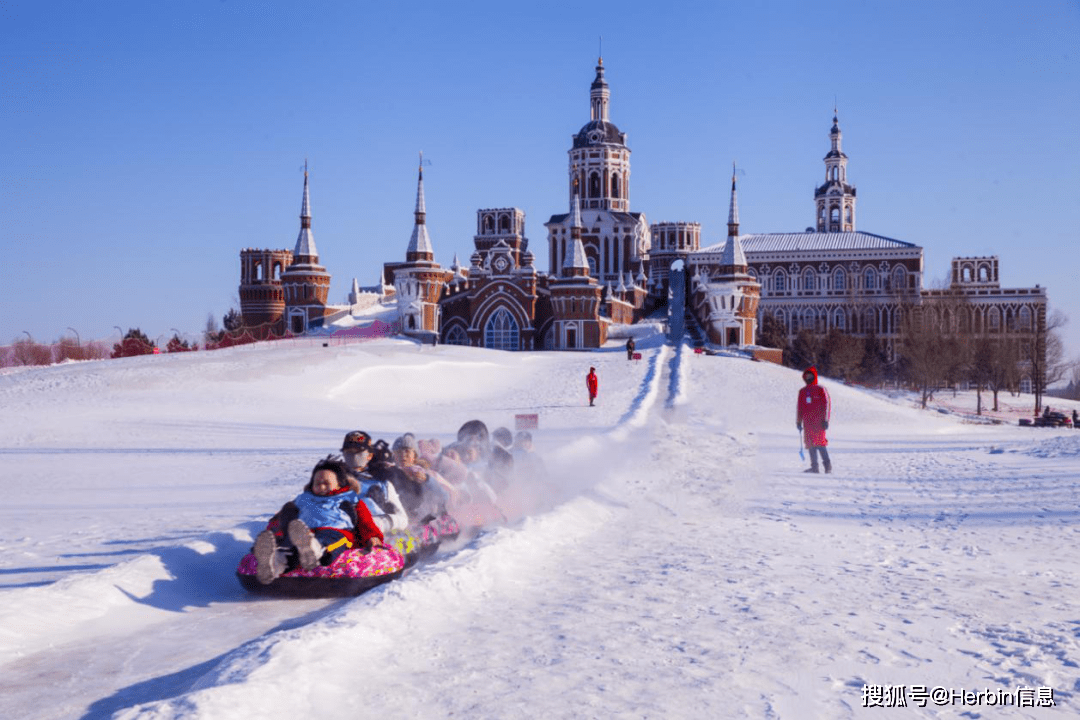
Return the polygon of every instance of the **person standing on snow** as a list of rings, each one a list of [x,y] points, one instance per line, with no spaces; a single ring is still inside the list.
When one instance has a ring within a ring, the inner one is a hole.
[[[586,378],[586,383],[589,395],[589,405],[594,407],[594,401],[598,392],[598,379],[595,373],[595,368],[591,366],[589,372]]]
[[[831,410],[831,402],[827,390],[818,383],[818,375],[815,367],[809,367],[802,376],[806,386],[799,391],[797,403],[796,421],[797,427],[803,435],[805,445],[810,451],[811,467],[803,472],[819,473],[818,456],[820,451],[825,474],[831,472],[831,463],[827,449],[826,431],[829,425]]]
[[[626,344],[627,358],[628,360],[632,360],[634,355],[635,347],[635,343],[632,337],[628,339]]]

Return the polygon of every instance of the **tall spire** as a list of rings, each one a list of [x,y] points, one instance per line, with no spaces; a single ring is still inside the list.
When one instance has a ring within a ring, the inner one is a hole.
[[[418,175],[418,183],[416,205],[414,213],[415,222],[407,251],[407,260],[433,260],[434,254],[426,226],[426,214],[422,172],[423,158],[421,151]]]
[[[305,160],[303,197],[300,217],[301,221],[301,227],[294,251],[294,258],[308,257],[313,258],[312,262],[317,262],[317,251],[311,228],[312,220],[310,208],[309,185],[307,162]]]
[[[605,79],[604,74],[603,60],[601,56],[596,67],[596,76],[591,86],[590,96],[591,116],[591,120],[609,122],[609,107],[610,91]]]
[[[739,235],[739,220],[737,203],[736,184],[736,173],[735,164],[733,161],[733,169],[731,187],[731,192],[728,222],[728,236],[733,237]]]
[[[582,225],[579,200],[576,192],[573,197],[571,209],[571,232],[570,245],[563,264],[563,276],[575,276],[588,275],[589,267],[581,237],[582,233]]]

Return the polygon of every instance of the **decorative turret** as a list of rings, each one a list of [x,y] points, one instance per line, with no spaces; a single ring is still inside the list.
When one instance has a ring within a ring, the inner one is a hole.
[[[562,277],[587,277],[589,273],[589,267],[582,240],[582,225],[578,195],[574,194],[571,210],[571,234],[569,251],[566,255],[561,272]]]
[[[414,214],[414,227],[406,254],[406,262],[421,261],[434,261],[434,253],[426,226],[426,212],[422,170],[423,164],[423,156],[420,152],[420,165],[418,171],[418,183],[416,203]]]
[[[559,277],[552,280],[549,286],[552,309],[552,345],[557,349],[580,349],[600,347],[606,339],[606,325],[600,321],[602,288],[590,274],[589,263],[582,240],[582,220],[578,196],[574,194],[569,215],[570,237]]]
[[[443,269],[434,260],[434,255],[426,226],[426,213],[422,171],[423,159],[421,152],[414,220],[414,226],[406,253],[405,263],[386,263],[383,268],[392,274],[399,319],[404,333],[424,339],[439,334],[441,320],[439,302],[445,287],[452,277],[452,273]]]
[[[856,189],[847,183],[846,175],[847,157],[843,152],[841,146],[842,135],[838,123],[838,116],[834,107],[833,124],[830,133],[831,149],[825,157],[826,175],[825,183],[814,191],[817,215],[817,232],[855,232],[855,222]]]
[[[305,163],[302,207],[300,215],[301,225],[293,253],[292,262],[281,276],[285,305],[285,313],[288,330],[297,334],[305,332],[311,327],[321,326],[323,319],[327,314],[327,299],[331,277],[320,264],[312,230],[312,221],[307,164]]]

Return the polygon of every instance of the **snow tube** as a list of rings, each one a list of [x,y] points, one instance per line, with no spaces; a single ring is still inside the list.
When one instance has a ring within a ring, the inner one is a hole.
[[[436,518],[430,523],[437,533],[440,541],[446,541],[454,539],[460,534],[460,528],[455,518],[448,513],[444,513]]]
[[[251,592],[269,595],[298,598],[341,597],[354,596],[401,576],[405,565],[405,556],[394,547],[383,547],[366,553],[354,548],[341,553],[330,565],[317,567],[309,570],[298,568],[285,573],[268,584],[260,583],[256,576],[258,563],[254,555],[249,553],[241,559],[237,572],[240,583]]]

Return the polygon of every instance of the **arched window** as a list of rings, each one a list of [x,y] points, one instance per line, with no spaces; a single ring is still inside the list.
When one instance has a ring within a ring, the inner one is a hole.
[[[613,172],[611,176],[611,196],[616,199],[620,197],[620,179],[617,173]]]
[[[847,282],[847,272],[842,268],[837,268],[833,276],[833,289],[836,291],[842,291],[846,290]]]
[[[830,225],[833,226],[839,225],[840,221],[840,207],[835,205],[830,208]]]
[[[485,233],[491,233],[493,230],[493,226],[492,219],[490,215],[484,216],[483,228]]]
[[[899,291],[907,288],[907,273],[903,267],[897,266],[892,273],[892,285],[894,291]]]
[[[842,331],[846,330],[846,313],[841,309],[837,308],[834,313],[833,320],[833,326],[837,329]]]
[[[988,317],[988,326],[990,332],[996,332],[1000,331],[1001,323],[1001,318],[999,308],[993,307],[989,310]]]
[[[863,273],[864,283],[864,289],[868,291],[876,289],[876,271],[871,267],[867,267]]]
[[[989,282],[989,270],[988,266],[984,265],[979,265],[979,282]]]
[[[785,271],[781,269],[777,269],[774,274],[774,291],[779,294],[787,291],[787,277]]]
[[[499,216],[499,229],[500,233],[508,233],[510,229],[509,218],[507,214],[503,214]]]
[[[787,333],[788,329],[787,324],[787,319],[785,314],[783,310],[777,310],[774,315],[774,317],[779,326],[783,328]]]
[[[806,309],[803,314],[803,321],[800,327],[810,330],[816,329],[816,313],[811,309]]]
[[[864,312],[863,319],[863,323],[862,332],[865,333],[878,332],[877,323],[877,313],[872,309],[868,309]]]
[[[460,325],[454,324],[446,333],[444,344],[451,345],[460,345],[465,346],[469,345],[467,334],[464,328]]]
[[[806,292],[815,292],[817,283],[816,278],[816,273],[811,267],[804,270],[802,278],[803,280],[803,290]]]
[[[962,282],[968,283],[972,281],[973,277],[972,270],[970,266],[964,266],[961,271],[961,278]]]
[[[499,308],[489,319],[485,327],[485,347],[490,349],[507,350],[518,350],[520,346],[520,330],[517,323],[509,312],[504,308]]]
[[[1020,309],[1019,316],[1019,329],[1022,331],[1031,331],[1032,327],[1032,314],[1030,308],[1025,306]]]
[[[588,196],[590,198],[600,198],[601,196],[600,177],[598,173],[594,172],[589,175]]]

